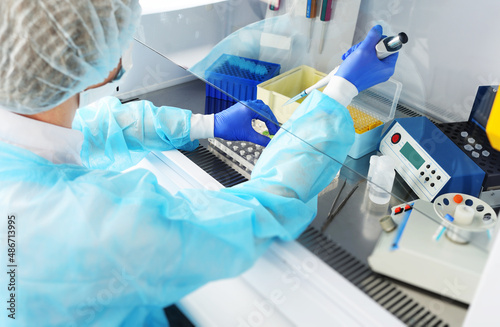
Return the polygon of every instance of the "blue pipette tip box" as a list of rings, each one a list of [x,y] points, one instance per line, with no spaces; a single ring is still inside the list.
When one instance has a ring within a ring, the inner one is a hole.
[[[205,71],[205,77],[208,82],[206,86],[206,96],[214,99],[231,100],[255,100],[257,97],[257,85],[279,74],[281,66],[278,64],[237,56],[227,54],[223,54]],[[213,84],[216,88],[213,87],[209,84]]]

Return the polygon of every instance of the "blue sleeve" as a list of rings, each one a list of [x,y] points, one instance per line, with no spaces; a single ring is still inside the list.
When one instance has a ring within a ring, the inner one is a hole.
[[[347,109],[318,91],[310,95],[263,152],[252,174],[251,180],[234,187],[218,191],[186,189],[172,195],[163,190],[152,175],[139,170],[119,175],[106,184],[100,183],[97,190],[84,192],[99,197],[100,216],[107,218],[98,224],[94,233],[106,241],[107,253],[133,278],[142,298],[151,305],[163,305],[174,303],[190,292],[212,280],[237,276],[250,267],[272,242],[277,240],[288,241],[295,239],[309,224],[317,213],[317,194],[331,182],[341,167],[354,140],[354,129],[352,120]],[[92,212],[94,205],[86,206]],[[112,270],[111,266],[102,270]]]
[[[0,199],[16,199],[10,205],[20,218],[20,246],[17,255],[22,265],[21,286],[18,301],[23,304],[22,317],[33,324],[41,314],[47,322],[59,322],[65,319],[80,325],[120,325],[126,322],[135,325],[152,310],[160,310],[210,281],[236,276],[252,266],[262,252],[275,240],[292,240],[302,232],[316,215],[317,194],[333,180],[354,141],[354,126],[347,109],[316,90],[304,102],[263,151],[249,181],[220,191],[185,189],[173,195],[160,186],[151,173],[141,169],[123,173],[106,170],[90,170],[76,166],[52,168],[44,161],[35,167],[13,167],[15,174],[1,173],[0,178],[10,196],[0,193]],[[0,165],[0,172],[8,167]]]
[[[174,149],[194,150],[198,145],[198,141],[190,141],[190,127],[191,111],[165,106],[157,107],[148,101],[136,101],[123,104],[115,97],[106,97],[91,105],[78,109],[73,124],[73,129],[82,131],[84,135],[84,141],[81,153],[82,162],[87,168],[101,169],[123,170],[137,164],[149,151],[156,150],[162,151]]]

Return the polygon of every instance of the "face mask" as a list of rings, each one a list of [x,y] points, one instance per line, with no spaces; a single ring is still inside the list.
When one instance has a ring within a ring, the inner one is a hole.
[[[116,96],[119,92],[119,82],[124,80],[127,74],[132,68],[132,45],[122,54],[122,64],[120,69],[113,80],[110,82],[97,88],[90,89],[83,91],[79,94],[79,108],[84,107],[106,96]]]

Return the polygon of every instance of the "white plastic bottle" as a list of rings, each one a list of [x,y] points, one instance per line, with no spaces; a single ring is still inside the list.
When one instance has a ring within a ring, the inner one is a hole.
[[[374,155],[370,157],[370,166],[368,174],[369,190],[368,194],[371,201],[378,204],[385,204],[389,202],[394,181],[395,175],[395,164],[392,158],[384,155],[380,156]]]

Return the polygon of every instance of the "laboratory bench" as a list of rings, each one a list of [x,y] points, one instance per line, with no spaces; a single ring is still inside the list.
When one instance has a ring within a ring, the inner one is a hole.
[[[328,266],[332,267],[359,289],[406,324],[413,326],[461,326],[465,318],[467,305],[455,301],[375,273],[369,268],[367,259],[371,254],[380,235],[383,231],[379,223],[379,218],[390,213],[390,207],[398,205],[402,202],[393,197],[388,205],[376,205],[368,199],[367,182],[362,176],[367,176],[371,153],[357,159],[348,158],[338,177],[319,195],[317,217],[300,237],[297,242],[323,260]],[[195,113],[205,113],[205,82],[196,80],[142,95],[133,99],[125,100],[143,99],[152,101],[156,106],[163,105],[173,106],[191,110]],[[396,175],[393,192],[398,198],[407,201],[416,200],[416,195],[412,192],[402,179]],[[229,158],[223,159],[218,151],[210,151],[227,165],[241,172],[242,169]],[[395,118],[414,115],[411,109],[399,106]],[[206,149],[212,148],[208,141],[202,140],[199,150],[206,156]],[[332,209],[332,202],[338,208],[334,218],[326,224],[326,220]]]

